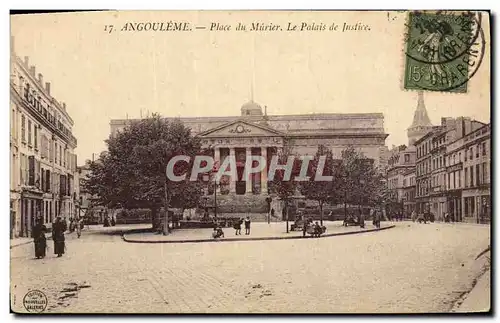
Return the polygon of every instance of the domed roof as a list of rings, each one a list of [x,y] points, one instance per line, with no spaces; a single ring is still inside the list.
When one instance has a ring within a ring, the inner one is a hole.
[[[241,110],[242,115],[263,115],[262,111],[262,107],[257,103],[252,100],[250,100],[250,101],[242,105]]]

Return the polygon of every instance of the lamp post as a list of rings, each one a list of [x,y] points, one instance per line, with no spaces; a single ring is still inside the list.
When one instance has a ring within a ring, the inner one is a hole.
[[[217,220],[217,188],[218,186],[214,179],[214,219]],[[211,177],[212,177],[210,173],[206,173],[204,174],[203,175],[203,181],[207,183],[207,185],[210,185]]]

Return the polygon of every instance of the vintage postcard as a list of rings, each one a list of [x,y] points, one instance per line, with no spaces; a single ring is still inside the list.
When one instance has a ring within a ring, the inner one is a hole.
[[[11,14],[10,69],[10,312],[21,314],[217,313],[394,314],[491,312],[491,127],[490,110],[491,36],[489,11],[122,11]]]

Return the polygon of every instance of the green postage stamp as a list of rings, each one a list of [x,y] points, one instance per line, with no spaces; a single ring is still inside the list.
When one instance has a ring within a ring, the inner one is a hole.
[[[483,31],[481,27],[481,16],[480,12],[460,11],[415,11],[409,13],[405,41],[406,50],[405,57],[404,89],[463,93],[467,92],[468,80],[472,78],[481,64],[484,53],[485,43]]]

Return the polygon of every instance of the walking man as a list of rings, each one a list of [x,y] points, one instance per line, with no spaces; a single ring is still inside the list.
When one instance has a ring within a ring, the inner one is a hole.
[[[58,255],[58,257],[61,257],[65,252],[65,238],[64,233],[67,229],[66,221],[62,220],[60,216],[58,216],[53,224],[52,231],[52,236],[54,243],[54,253]]]
[[[246,235],[250,235],[250,228],[251,222],[249,216],[247,216],[244,223],[245,225],[245,233]]]

